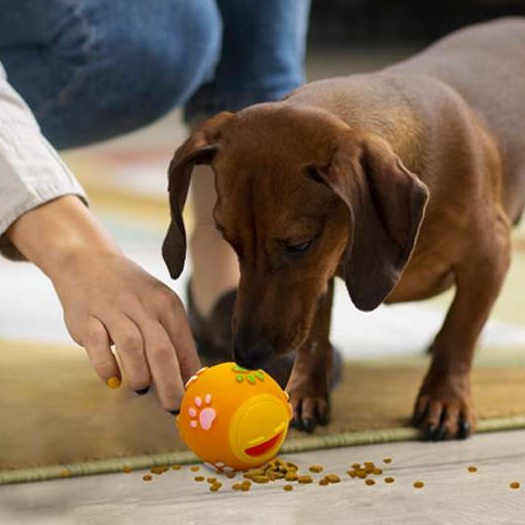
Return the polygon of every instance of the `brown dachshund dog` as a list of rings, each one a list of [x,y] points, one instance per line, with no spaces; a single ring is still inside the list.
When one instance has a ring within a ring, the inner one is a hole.
[[[217,227],[238,255],[241,274],[233,318],[234,358],[245,367],[257,367],[270,357],[294,350],[298,353],[288,385],[297,426],[309,429],[330,419],[327,379],[331,364],[329,329],[334,276],[343,278],[352,301],[360,310],[372,310],[380,304],[426,299],[455,286],[455,295],[445,320],[432,345],[432,360],[416,400],[413,419],[426,439],[465,438],[476,426],[469,378],[475,345],[499,292],[509,265],[511,225],[519,220],[525,201],[525,18],[513,18],[477,25],[455,32],[414,57],[375,73],[323,80],[304,85],[280,102],[255,105],[235,114],[223,113],[208,121],[177,150],[169,168],[172,220],[162,251],[174,279],[183,269],[186,244],[182,213],[194,164],[210,164],[214,170],[218,197],[214,211]]]

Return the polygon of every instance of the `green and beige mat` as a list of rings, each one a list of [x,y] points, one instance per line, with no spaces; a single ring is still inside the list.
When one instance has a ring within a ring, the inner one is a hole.
[[[0,341],[0,383],[2,387],[2,400],[0,407],[0,484],[50,479],[67,475],[81,475],[122,471],[124,467],[145,468],[164,464],[193,462],[195,458],[180,440],[172,417],[161,409],[154,394],[139,397],[123,386],[117,390],[111,390],[99,381],[81,349],[11,341]],[[416,439],[416,432],[407,425],[412,404],[428,360],[422,355],[377,361],[347,362],[344,381],[333,393],[333,421],[329,427],[318,429],[311,437],[292,430],[281,453],[358,444]],[[525,349],[483,349],[479,356],[474,375],[474,391],[480,431],[525,427]]]

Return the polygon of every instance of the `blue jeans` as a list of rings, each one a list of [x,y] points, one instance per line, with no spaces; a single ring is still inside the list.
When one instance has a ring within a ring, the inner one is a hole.
[[[187,122],[208,117],[222,110],[236,111],[250,104],[279,99],[304,81],[303,69],[309,0],[0,0],[0,60],[6,69],[9,81],[31,107],[46,137],[59,149],[101,141],[148,124],[176,106],[184,106]]]

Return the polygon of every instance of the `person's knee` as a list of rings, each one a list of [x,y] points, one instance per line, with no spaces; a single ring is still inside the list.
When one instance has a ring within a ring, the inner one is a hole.
[[[176,106],[184,104],[197,88],[212,77],[219,58],[222,35],[222,23],[214,0],[157,0],[146,5],[142,0],[115,2],[104,1],[105,9],[93,10],[86,9],[86,14],[92,27],[86,61],[79,67],[74,76],[77,81],[72,83],[51,102],[41,123],[44,131],[56,146],[63,148],[83,145],[113,137],[133,130],[152,122]]]
[[[220,16],[213,0],[164,0],[148,4],[151,11],[140,24],[143,8],[136,6],[136,13],[129,13],[135,19],[133,28],[122,27],[121,34],[108,35],[107,41],[99,43],[113,63],[101,80],[101,87],[108,88],[99,94],[107,97],[107,101],[118,113],[126,107],[130,120],[134,111],[137,126],[160,116],[173,107],[184,103],[202,83],[212,78],[219,57],[222,37],[222,28]]]

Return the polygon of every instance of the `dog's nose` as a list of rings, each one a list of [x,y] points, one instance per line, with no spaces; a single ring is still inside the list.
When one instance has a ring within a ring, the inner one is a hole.
[[[271,358],[274,352],[273,345],[268,342],[265,338],[260,338],[244,337],[239,335],[235,338],[234,345],[234,358],[237,364],[248,369],[255,369],[263,367],[266,362]]]

